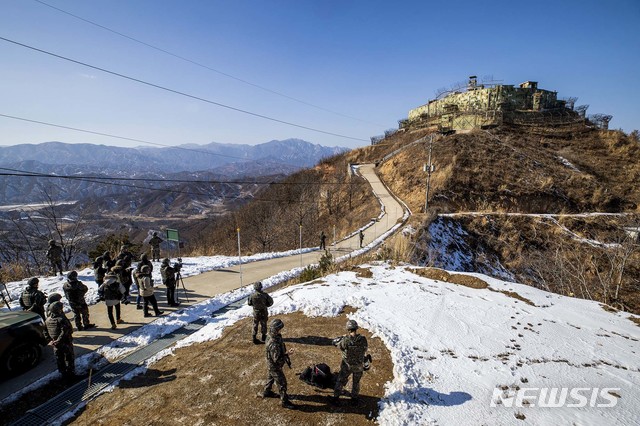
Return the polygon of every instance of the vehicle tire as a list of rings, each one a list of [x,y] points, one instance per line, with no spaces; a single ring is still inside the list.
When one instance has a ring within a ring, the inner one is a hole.
[[[42,352],[40,345],[38,343],[29,341],[18,343],[13,345],[6,350],[2,357],[0,367],[3,370],[10,376],[17,375],[30,369],[37,365],[40,359]]]

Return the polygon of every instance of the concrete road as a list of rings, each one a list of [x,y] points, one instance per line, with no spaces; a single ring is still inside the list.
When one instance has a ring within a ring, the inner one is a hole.
[[[182,285],[178,293],[182,303],[179,308],[171,308],[167,306],[163,286],[156,291],[160,309],[165,311],[165,315],[171,312],[199,302],[219,294],[227,292],[256,281],[262,280],[281,272],[318,262],[322,252],[318,250],[310,253],[248,263],[184,278],[184,283],[190,303],[185,301]],[[142,311],[136,309],[135,303],[122,306],[122,317],[126,323],[119,325],[116,330],[111,330],[106,311],[106,306],[102,303],[90,306],[90,319],[97,325],[96,329],[74,332],[75,356],[81,356],[102,346],[154,320],[154,317],[145,318]],[[365,246],[392,227],[402,218],[404,211],[402,207],[380,181],[374,170],[374,165],[368,164],[359,166],[359,171],[370,183],[374,192],[384,206],[385,214],[373,225],[364,231],[364,242]],[[56,370],[55,360],[51,347],[44,348],[42,361],[37,367],[15,378],[0,382],[0,400]],[[352,237],[328,246],[335,258],[359,249],[359,238],[357,234]],[[380,210],[371,211],[371,218],[378,217]],[[160,263],[154,263],[154,269],[160,267]],[[85,283],[90,286],[96,283]]]

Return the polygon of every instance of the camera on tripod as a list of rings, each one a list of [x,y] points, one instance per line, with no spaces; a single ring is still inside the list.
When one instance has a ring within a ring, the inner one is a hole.
[[[182,258],[177,258],[178,262],[174,263],[174,266],[173,266],[176,272],[179,273],[181,269],[182,265]]]

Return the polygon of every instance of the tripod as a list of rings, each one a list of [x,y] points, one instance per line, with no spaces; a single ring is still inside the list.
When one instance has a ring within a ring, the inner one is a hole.
[[[181,282],[186,301],[188,302],[186,303],[190,303],[190,302],[188,298],[187,291],[183,281],[182,276],[180,272],[176,272],[176,296],[178,296],[179,285]]]

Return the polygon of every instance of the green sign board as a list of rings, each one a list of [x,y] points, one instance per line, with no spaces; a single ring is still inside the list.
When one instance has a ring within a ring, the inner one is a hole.
[[[168,241],[178,241],[179,243],[179,237],[178,230],[172,229],[167,229],[166,232]]]

